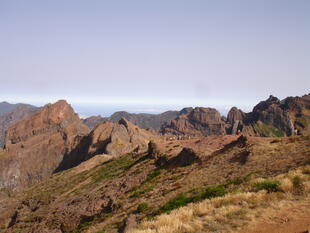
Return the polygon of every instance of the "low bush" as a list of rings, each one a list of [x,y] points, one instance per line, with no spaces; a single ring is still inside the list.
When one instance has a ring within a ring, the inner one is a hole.
[[[197,202],[201,201],[205,199],[210,199],[216,197],[223,196],[228,193],[223,185],[217,185],[219,186],[206,187],[208,188],[192,190],[187,193],[183,193],[178,195],[178,196],[171,200],[162,207],[160,212],[170,212],[170,211],[186,205],[190,203]]]
[[[292,180],[294,191],[297,194],[301,194],[304,190],[304,188],[302,180],[299,176],[294,176]]]
[[[137,208],[137,212],[140,213],[142,213],[148,210],[149,208],[148,203],[144,202],[142,203],[140,203]]]
[[[260,182],[253,185],[253,187],[254,191],[267,190],[269,192],[275,192],[280,191],[280,184],[282,184],[278,181],[274,180],[266,180],[261,182]]]

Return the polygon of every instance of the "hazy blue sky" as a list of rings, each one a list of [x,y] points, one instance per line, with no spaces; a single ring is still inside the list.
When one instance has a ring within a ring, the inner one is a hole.
[[[281,98],[291,95],[300,95],[310,92],[310,0],[304,0],[129,0],[97,0],[29,0],[25,1],[11,0],[0,0],[0,101],[40,103],[52,102],[58,99],[66,99],[77,107],[84,106],[82,113],[87,114],[86,109],[97,105],[136,111],[157,111],[185,106],[214,106],[225,107],[235,105],[242,107],[251,107],[260,100],[266,99],[270,93]]]

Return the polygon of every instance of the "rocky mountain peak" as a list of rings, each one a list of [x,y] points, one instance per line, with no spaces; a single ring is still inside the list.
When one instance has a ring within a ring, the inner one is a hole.
[[[275,97],[272,95],[270,95],[268,99],[264,101],[262,101],[253,108],[253,112],[261,111],[267,108],[272,105],[278,105],[280,104],[280,100],[276,97]]]
[[[239,121],[243,121],[245,116],[245,113],[241,110],[236,107],[232,107],[228,113],[227,116],[227,121],[228,123],[233,125],[237,120]]]
[[[33,184],[40,182],[50,176],[58,166],[66,153],[74,148],[81,137],[88,134],[89,130],[87,126],[83,124],[70,105],[66,101],[62,100],[52,104],[46,105],[34,114],[24,119],[9,127],[6,133],[5,144],[6,157],[0,159],[0,169],[3,173],[0,177],[0,187],[7,188],[14,190],[19,190]],[[8,167],[8,163],[13,165]]]

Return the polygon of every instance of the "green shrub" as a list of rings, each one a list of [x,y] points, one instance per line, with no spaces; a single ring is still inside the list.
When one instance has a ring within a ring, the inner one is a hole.
[[[149,208],[148,203],[142,202],[144,203],[140,203],[137,208],[137,212],[142,213],[148,210]]]
[[[189,203],[190,203],[190,199],[188,198],[183,194],[179,194],[177,197],[171,200],[162,207],[162,211],[165,212],[170,212],[170,211],[186,205]]]
[[[109,161],[103,164],[103,165],[93,176],[93,182],[96,183],[101,181],[119,176],[121,173],[127,170],[132,166],[134,165],[137,160],[137,159],[133,157],[131,153],[128,153],[114,160]]]
[[[160,170],[156,170],[154,171],[148,175],[148,176],[144,182],[145,183],[150,181],[161,174],[161,171]]]
[[[280,188],[279,187],[281,183],[279,181],[273,180],[267,180],[263,181],[259,183],[254,184],[253,189],[254,187],[254,191],[267,190],[269,192],[275,192],[280,191]]]
[[[293,186],[294,189],[297,194],[299,193],[299,194],[303,192],[304,190],[304,188],[302,180],[299,176],[295,176],[292,180]]]
[[[206,190],[203,196],[203,199],[210,199],[215,197],[224,196],[227,192],[223,186],[219,185],[220,186],[208,187]]]
[[[301,186],[302,182],[301,178],[299,176],[295,176],[292,180],[293,186],[296,188]]]
[[[161,208],[161,212],[170,212],[170,211],[181,207],[193,202],[197,202],[201,201],[205,199],[210,199],[215,197],[224,196],[227,192],[222,184],[217,186],[214,186],[201,189],[196,189],[192,190],[187,193],[179,194],[178,196],[171,200],[167,203]]]
[[[133,192],[130,196],[130,198],[135,198],[139,197],[148,192],[153,190],[155,188],[153,187],[155,186],[151,185],[146,187],[143,189],[138,189]]]
[[[228,181],[226,185],[239,185],[243,183],[244,182],[244,178],[238,177],[236,178],[235,178],[231,180]]]

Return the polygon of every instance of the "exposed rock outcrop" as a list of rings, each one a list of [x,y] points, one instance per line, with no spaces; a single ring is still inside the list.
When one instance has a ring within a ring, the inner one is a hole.
[[[78,144],[80,137],[86,135],[89,131],[88,127],[82,123],[78,116],[66,101],[61,100],[53,104],[48,104],[32,116],[28,117],[9,127],[6,133],[4,156],[0,156],[0,188],[5,188],[13,191],[22,189],[31,185],[42,181],[51,175],[62,160],[64,155]]]
[[[155,159],[157,158],[162,154],[158,148],[157,144],[153,141],[150,141],[148,144],[148,149],[147,153],[149,157]]]
[[[208,108],[196,107],[186,114],[184,114],[171,121],[169,124],[163,125],[161,132],[164,133],[176,134],[176,135],[180,134],[184,134],[198,136],[221,135],[225,134],[225,122],[222,121],[220,113],[216,109],[212,108]]]

